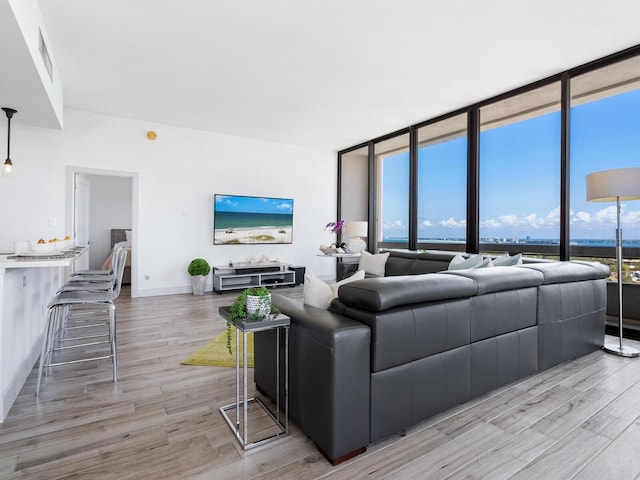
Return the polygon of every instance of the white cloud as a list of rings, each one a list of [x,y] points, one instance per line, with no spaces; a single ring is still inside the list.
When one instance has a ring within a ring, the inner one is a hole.
[[[572,223],[576,222],[587,223],[591,223],[592,219],[591,214],[587,212],[582,211],[578,211],[572,219]]]
[[[283,210],[291,211],[292,207],[292,205],[288,203],[284,203],[277,205],[276,209]]]
[[[489,228],[498,228],[502,226],[502,224],[498,221],[494,219],[491,219],[483,221],[480,222],[481,226]]]
[[[534,228],[538,228],[540,226],[544,225],[545,221],[541,219],[539,220],[538,221],[537,214],[533,213],[522,218],[520,222],[521,225],[526,225]]]
[[[446,227],[449,228],[464,228],[466,225],[466,220],[463,220],[457,221],[452,217],[449,218],[449,219],[438,222],[440,226]]]
[[[616,223],[617,206],[610,206],[605,208],[598,211],[593,217],[594,221],[601,224],[612,224]]]
[[[397,219],[390,222],[384,224],[383,227],[387,229],[396,228],[405,228],[405,226],[402,222],[401,220]]]
[[[432,222],[428,221],[430,220],[426,220],[424,221],[423,221],[421,225],[425,227],[429,227],[433,226]]]
[[[489,228],[512,227],[521,227],[536,228],[548,226],[556,226],[559,224],[560,208],[556,207],[544,217],[538,217],[538,213],[532,213],[525,215],[519,216],[515,214],[509,214],[501,215],[496,219],[488,219],[480,222],[483,227]]]
[[[631,212],[626,212],[622,214],[621,215],[621,223],[629,225],[639,226],[638,225],[640,222],[640,211],[629,211]]]
[[[524,215],[508,214],[500,215],[496,218],[485,219],[480,222],[481,227],[490,229],[523,227],[531,229],[535,229],[548,227],[557,228],[560,222],[560,207],[558,206],[545,215],[539,216],[536,212]],[[574,225],[606,227],[616,228],[616,205],[610,205],[593,212],[581,211],[575,212],[570,209],[570,222]],[[624,211],[626,205],[622,204],[621,222],[623,226],[636,228],[640,226],[640,210]],[[442,220],[437,224],[444,227],[465,227],[465,220],[457,221],[453,218]]]
[[[510,214],[508,215],[503,215],[498,217],[498,219],[501,225],[512,226],[517,224],[518,223],[518,219],[516,215]]]
[[[550,212],[548,213],[547,218],[548,223],[552,225],[558,225],[560,220],[560,207],[558,206]]]

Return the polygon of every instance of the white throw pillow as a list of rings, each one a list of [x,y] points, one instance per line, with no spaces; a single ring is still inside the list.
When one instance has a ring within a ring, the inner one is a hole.
[[[382,277],[385,275],[385,268],[386,262],[390,254],[389,252],[384,253],[375,255],[365,251],[361,253],[358,270],[364,270],[365,273]]]
[[[341,286],[354,281],[364,279],[365,277],[365,270],[357,270],[353,275],[342,280],[334,284],[330,285],[331,291],[332,289],[333,298],[338,298],[338,291]]]
[[[508,254],[497,258],[492,261],[495,267],[502,266],[509,266],[520,265],[523,263],[522,259],[522,255],[523,254],[519,253],[513,256],[509,256]]]
[[[485,268],[494,267],[494,265],[490,257],[483,260],[483,261],[476,265],[470,268],[473,268],[471,269],[481,268]]]
[[[304,278],[303,304],[312,306],[326,310],[333,299],[333,294],[332,290],[328,284],[317,277],[311,271],[306,271]]]
[[[483,261],[483,256],[478,254],[479,255],[474,255],[466,259],[461,255],[456,255],[451,261],[448,267],[448,270],[458,270],[474,268],[478,267]]]
[[[126,246],[126,248],[131,248],[131,230],[125,230]]]

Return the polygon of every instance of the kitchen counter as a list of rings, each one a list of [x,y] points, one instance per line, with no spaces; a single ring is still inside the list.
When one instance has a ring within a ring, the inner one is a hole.
[[[4,421],[12,405],[39,357],[42,337],[46,326],[48,304],[57,291],[64,283],[74,268],[74,264],[87,251],[86,247],[61,256],[51,257],[17,257],[13,255],[0,255],[0,422]]]
[[[17,268],[24,268],[59,267],[71,267],[76,259],[82,252],[77,252],[79,253],[67,254],[64,256],[38,257],[20,257],[18,258],[14,255],[0,255],[0,269]]]

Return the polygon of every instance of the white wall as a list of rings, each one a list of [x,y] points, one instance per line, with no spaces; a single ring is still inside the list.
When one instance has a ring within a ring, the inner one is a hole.
[[[29,127],[12,124],[12,159],[16,169],[17,179],[0,183],[0,251],[10,249],[15,240],[70,235],[70,225],[66,225],[65,194],[70,187],[66,184],[66,166],[99,170],[107,175],[111,171],[138,173],[138,213],[134,215],[134,247],[136,252],[132,272],[138,285],[134,295],[156,295],[191,291],[186,266],[193,257],[203,257],[215,264],[265,255],[304,266],[325,278],[335,277],[335,260],[317,257],[318,245],[332,241],[332,237],[323,231],[324,224],[334,219],[336,208],[336,167],[335,152],[224,135],[72,110],[65,110],[65,129],[61,131]],[[212,200],[215,192],[230,194],[276,196],[294,199],[294,243],[290,245],[212,246]],[[146,138],[147,130],[155,130],[159,137],[153,142]],[[49,226],[50,217],[56,219],[57,227]]]
[[[132,178],[102,175],[85,175],[90,183],[90,215],[89,237],[91,242],[89,264],[91,269],[99,269],[109,254],[111,247],[111,229],[131,229],[132,223]]]

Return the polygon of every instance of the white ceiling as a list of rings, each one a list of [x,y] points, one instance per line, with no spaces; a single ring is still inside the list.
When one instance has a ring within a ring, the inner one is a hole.
[[[393,0],[39,0],[44,22],[63,84],[65,107],[227,134],[338,150],[441,114],[640,43],[640,3],[636,0]]]

